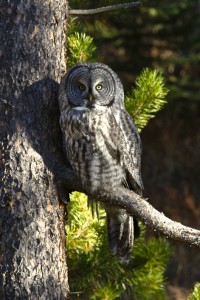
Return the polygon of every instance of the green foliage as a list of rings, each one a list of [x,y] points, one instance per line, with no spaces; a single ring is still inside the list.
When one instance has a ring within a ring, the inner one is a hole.
[[[131,114],[133,118],[138,129],[140,130],[146,126],[149,120],[155,116],[155,115],[167,102],[165,98],[169,90],[164,86],[164,79],[161,72],[157,70],[150,70],[146,68],[135,80],[136,88],[132,88],[131,92],[126,96],[125,101],[127,111]]]
[[[194,288],[194,290],[190,296],[189,294],[189,298],[188,296],[187,300],[199,300],[200,298],[200,283],[197,283]]]
[[[68,243],[68,252],[69,256],[75,260],[80,254],[85,253],[89,253],[94,246],[98,238],[98,234],[101,230],[103,219],[105,214],[103,210],[99,209],[98,214],[99,214],[99,218],[95,215],[93,216],[88,208],[87,197],[86,195],[78,192],[74,192],[74,193],[70,195],[70,212],[68,218],[68,224],[69,228],[68,235],[68,240],[70,240],[70,243]]]
[[[70,35],[67,39],[68,47],[68,58],[67,62],[68,68],[72,67],[73,65],[77,63],[89,61],[93,61],[94,59],[94,55],[96,48],[94,45],[93,40],[94,39],[89,36],[88,36],[84,33],[75,32],[75,33]]]
[[[67,46],[68,51],[67,62],[67,67],[68,69],[74,65],[81,62],[91,61],[95,61],[96,55],[96,47],[91,36],[85,34],[83,31],[84,30],[79,22],[76,17],[71,17],[68,24]]]
[[[97,284],[96,290],[94,294],[90,297],[90,300],[114,300],[120,296],[120,294],[118,290],[115,290],[115,288],[113,288],[111,283],[106,284],[108,285],[102,285],[102,286]]]
[[[129,299],[152,300],[164,300],[165,296],[164,292],[165,284],[164,274],[167,262],[171,252],[171,248],[168,241],[162,238],[157,239],[153,238],[146,240],[144,238],[145,230],[141,223],[142,230],[141,237],[136,240],[131,261],[129,264],[120,264],[116,257],[112,257],[108,248],[106,233],[104,211],[100,209],[99,216],[99,221],[96,216],[92,217],[91,211],[87,209],[87,196],[78,192],[74,192],[71,196],[69,215],[69,225],[67,225],[67,247],[69,270],[69,281],[72,292],[79,291],[83,292],[79,297],[84,300],[88,299],[95,300],[112,300],[125,296]],[[77,299],[77,296],[72,295],[72,299]]]

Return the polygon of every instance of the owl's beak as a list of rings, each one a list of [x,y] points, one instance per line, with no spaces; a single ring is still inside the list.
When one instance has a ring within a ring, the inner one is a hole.
[[[89,94],[88,100],[89,100],[90,103],[93,99],[92,94]]]

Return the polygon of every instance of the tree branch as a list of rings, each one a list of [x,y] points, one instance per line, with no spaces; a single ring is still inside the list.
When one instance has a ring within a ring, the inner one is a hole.
[[[164,214],[158,211],[149,203],[146,200],[135,193],[127,189],[121,187],[112,192],[105,192],[103,191],[96,195],[95,196],[98,200],[111,203],[113,205],[118,206],[125,209],[131,215],[133,215],[143,222],[146,225],[155,231],[159,232],[174,240],[190,243],[188,244],[193,245],[200,247],[200,231],[183,225],[181,223],[173,221],[165,216]]]
[[[85,10],[79,9],[70,9],[69,12],[70,15],[87,15],[96,14],[104,12],[113,11],[113,10],[126,9],[136,7],[141,5],[141,2],[133,2],[129,3],[119,4],[103,7],[102,7],[94,9],[89,9]]]
[[[138,195],[134,192],[129,190],[122,187],[117,188],[113,191],[101,191],[95,194],[88,193],[82,189],[79,179],[73,174],[73,180],[71,180],[72,171],[68,169],[67,171],[65,168],[65,171],[62,175],[62,182],[65,177],[65,182],[67,182],[68,189],[75,190],[82,192],[86,192],[90,197],[102,202],[107,202],[115,206],[123,208],[131,215],[133,215],[143,222],[146,226],[150,228],[167,236],[167,238],[179,241],[184,242],[200,247],[200,231],[183,225],[181,223],[173,221],[165,216],[162,212],[157,211],[147,200]]]

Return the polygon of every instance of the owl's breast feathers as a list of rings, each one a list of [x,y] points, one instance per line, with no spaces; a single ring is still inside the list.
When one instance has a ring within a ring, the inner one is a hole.
[[[84,186],[88,187],[93,191],[97,190],[103,187],[108,188],[119,186],[124,179],[124,173],[120,164],[120,153],[117,144],[117,140],[119,137],[119,133],[116,129],[116,123],[110,108],[105,109],[107,110],[84,110],[80,111],[69,108],[63,112],[62,111],[60,121],[64,137],[65,148],[67,153],[68,158],[74,170],[81,179]]]
[[[61,115],[61,124],[64,135],[64,142],[67,155],[74,170],[82,180],[83,185],[88,187],[93,191],[97,190],[103,187],[106,189],[111,189],[121,185],[126,185],[133,189],[142,188],[142,184],[140,172],[140,140],[131,118],[129,120],[128,113],[120,113],[120,117],[116,118],[111,108],[107,108],[102,110],[77,110],[68,107]]]

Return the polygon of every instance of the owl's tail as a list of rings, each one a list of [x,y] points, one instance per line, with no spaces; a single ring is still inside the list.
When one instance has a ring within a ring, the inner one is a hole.
[[[114,211],[110,209],[106,209],[107,215],[107,229],[108,241],[111,252],[113,255],[117,255],[120,259],[121,262],[125,262],[128,263],[130,259],[131,252],[133,247],[134,239],[138,237],[140,232],[137,220],[131,216],[130,216],[122,209],[114,209]]]

